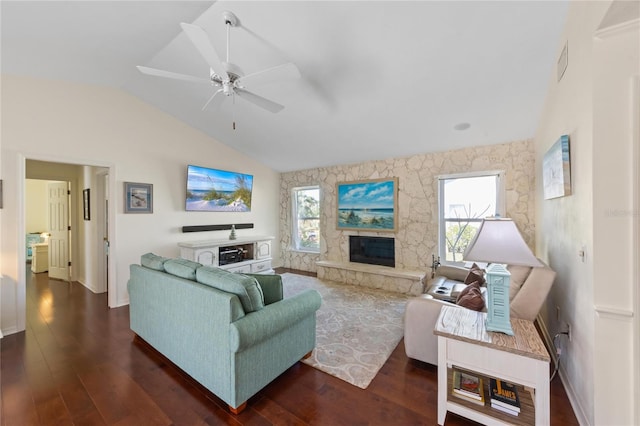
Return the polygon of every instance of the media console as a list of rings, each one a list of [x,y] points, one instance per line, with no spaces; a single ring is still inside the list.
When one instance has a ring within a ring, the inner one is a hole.
[[[185,259],[191,260],[205,265],[218,267],[232,272],[249,273],[273,273],[272,264],[271,242],[275,237],[263,236],[255,236],[253,237],[239,237],[235,240],[225,239],[196,241],[178,243],[180,250],[180,256]]]

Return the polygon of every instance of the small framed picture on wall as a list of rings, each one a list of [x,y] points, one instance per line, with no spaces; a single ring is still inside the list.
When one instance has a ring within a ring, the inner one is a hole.
[[[90,220],[90,189],[88,188],[83,190],[83,212],[85,222]]]
[[[124,213],[153,213],[153,185],[151,184],[124,182]]]

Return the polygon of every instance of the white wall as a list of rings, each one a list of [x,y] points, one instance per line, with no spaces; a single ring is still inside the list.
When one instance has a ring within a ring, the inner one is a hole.
[[[126,287],[130,264],[138,262],[141,254],[150,251],[167,256],[178,256],[177,242],[227,237],[227,231],[183,234],[180,227],[187,225],[254,223],[254,230],[239,230],[238,235],[278,235],[279,181],[278,173],[147,105],[120,90],[2,75],[2,99],[1,158],[6,200],[20,200],[19,194],[24,186],[24,158],[75,164],[109,167],[113,175],[112,202],[114,214],[112,224],[116,230],[111,242],[114,256],[115,286],[109,289],[115,307],[129,302]],[[212,213],[184,212],[187,163],[252,174],[255,178],[251,213]],[[24,329],[24,275],[20,252],[24,245],[21,228],[24,224],[23,205],[5,202],[1,218],[2,295],[1,328],[5,334]],[[150,183],[154,184],[154,214],[123,214],[123,185],[125,181]],[[274,253],[279,254],[279,243],[275,241]],[[277,257],[273,264],[280,265]]]
[[[558,47],[558,55],[567,41],[569,63],[563,79],[558,83],[555,71],[552,75],[542,117],[535,138],[537,163],[541,164],[544,153],[563,134],[570,135],[572,195],[550,200],[542,200],[542,176],[540,167],[537,174],[537,253],[545,257],[558,274],[542,315],[551,335],[563,330],[565,322],[571,324],[572,340],[559,340],[562,351],[560,373],[580,424],[635,425],[633,409],[637,393],[633,344],[638,332],[633,330],[633,243],[630,234],[639,217],[632,214],[633,192],[630,79],[640,72],[638,50],[638,27],[624,34],[617,34],[606,41],[593,38],[612,2],[571,2],[566,26]],[[578,254],[583,249],[587,252],[584,262]],[[604,316],[598,307],[610,311]],[[611,214],[615,211],[626,212],[621,215]]]

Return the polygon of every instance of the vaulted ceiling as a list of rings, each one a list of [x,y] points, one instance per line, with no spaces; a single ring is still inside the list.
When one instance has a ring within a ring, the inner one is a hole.
[[[221,1],[217,2],[187,1],[43,1],[1,1],[1,72],[5,73],[115,87],[121,89],[279,171],[286,171],[394,157],[525,139],[534,136],[547,88],[555,70],[567,8],[566,1]],[[228,10],[237,16],[240,24],[230,30],[230,60],[248,74],[288,62],[295,63],[303,76],[297,80],[270,83],[249,88],[255,93],[286,106],[276,115],[236,97],[227,99],[219,108],[201,110],[216,89],[209,85],[142,75],[135,67],[139,65],[208,78],[209,66],[182,30],[181,21],[202,26],[219,55],[225,58],[226,30],[222,13]],[[455,130],[462,122],[471,125],[465,130]]]

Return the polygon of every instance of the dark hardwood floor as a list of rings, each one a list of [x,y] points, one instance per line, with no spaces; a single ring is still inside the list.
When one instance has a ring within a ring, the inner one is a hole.
[[[223,425],[435,425],[437,414],[437,371],[435,367],[407,359],[402,341],[368,388],[363,390],[301,363],[294,365],[250,400],[247,409],[236,417],[229,413],[224,403],[204,390],[156,352],[135,339],[129,328],[128,307],[107,309],[107,294],[95,295],[79,284],[49,280],[46,274],[33,274],[28,270],[27,297],[27,331],[4,337],[1,341],[1,422],[2,426],[31,425]],[[557,377],[551,384],[552,425],[578,425],[560,381]],[[474,423],[448,413],[446,425],[468,425]]]

